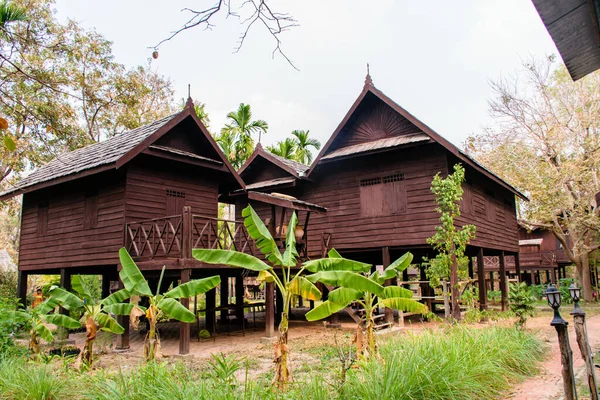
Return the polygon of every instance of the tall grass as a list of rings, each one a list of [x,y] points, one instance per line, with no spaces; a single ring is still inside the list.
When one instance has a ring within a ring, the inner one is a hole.
[[[135,400],[242,399],[246,400],[273,399],[329,400],[340,399],[428,399],[502,399],[511,384],[537,372],[538,362],[543,356],[543,345],[531,334],[511,328],[475,329],[459,326],[440,331],[429,331],[381,340],[381,359],[360,363],[358,368],[349,371],[346,383],[341,387],[336,374],[340,367],[325,349],[320,351],[324,364],[317,365],[313,371],[310,365],[285,394],[271,388],[269,374],[250,379],[248,363],[225,356],[215,357],[218,363],[212,362],[198,368],[197,364],[171,363],[153,363],[80,373],[59,362],[45,364],[17,359],[0,359],[0,399],[52,400],[56,399]],[[231,375],[239,368],[235,380]]]
[[[398,340],[390,340],[383,344],[381,349],[382,361],[363,363],[360,368],[349,375],[344,392],[347,398],[357,399],[370,398],[381,400],[390,399],[432,400],[439,399],[488,399],[501,398],[511,384],[534,374],[538,371],[538,363],[543,357],[543,347],[540,341],[531,334],[510,328],[471,329],[460,326],[448,329],[444,333],[427,331]]]

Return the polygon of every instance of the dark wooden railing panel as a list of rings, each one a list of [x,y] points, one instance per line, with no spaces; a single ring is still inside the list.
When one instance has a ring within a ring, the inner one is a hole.
[[[219,249],[234,250],[254,255],[258,254],[254,241],[249,235],[242,221],[237,221],[208,217],[200,215],[192,215],[192,248]]]
[[[124,245],[133,258],[146,258],[153,259],[157,257],[165,257],[180,258],[182,254],[183,234],[183,220],[182,215],[170,216],[133,222],[125,224],[125,241]]]

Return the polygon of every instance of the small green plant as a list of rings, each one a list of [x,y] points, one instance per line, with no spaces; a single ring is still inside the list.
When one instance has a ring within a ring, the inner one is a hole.
[[[499,290],[491,290],[487,292],[488,300],[492,302],[496,302],[500,300],[501,298],[501,291]]]
[[[517,327],[523,329],[525,326],[527,318],[534,316],[536,298],[535,297],[528,288],[526,282],[522,282],[518,283],[514,283],[510,284],[509,297],[510,310],[519,318],[516,322]]]
[[[228,385],[233,385],[237,382],[235,374],[242,367],[242,360],[234,355],[227,356],[222,353],[212,355],[213,360],[209,361],[211,368],[210,376],[214,379],[222,382]]]

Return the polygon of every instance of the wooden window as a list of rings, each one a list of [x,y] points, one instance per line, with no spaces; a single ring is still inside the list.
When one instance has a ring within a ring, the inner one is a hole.
[[[492,222],[496,222],[496,201],[494,197],[494,193],[487,189],[484,191],[486,195],[485,199],[485,203],[486,217],[487,221]]]
[[[404,179],[404,174],[395,174],[381,177],[368,178],[360,180],[360,193],[361,215],[368,217],[397,214],[406,211],[406,191]]]
[[[172,190],[166,189],[166,216],[178,215],[183,213],[183,208],[185,204],[185,192]]]
[[[39,203],[38,207],[37,224],[37,235],[42,236],[47,233],[48,225],[48,211],[49,205],[47,201],[43,203]]]
[[[84,217],[83,218],[84,229],[96,228],[98,223],[98,196],[97,191],[90,191],[85,193]]]

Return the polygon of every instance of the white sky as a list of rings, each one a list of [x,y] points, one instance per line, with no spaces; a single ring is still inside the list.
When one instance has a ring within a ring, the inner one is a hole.
[[[282,36],[284,50],[301,71],[295,71],[281,56],[270,57],[275,43],[258,25],[251,33],[240,53],[231,54],[242,29],[236,19],[219,19],[212,32],[196,28],[183,33],[160,47],[160,57],[151,64],[154,70],[173,79],[178,98],[187,97],[187,83],[192,85],[192,97],[206,103],[213,132],[221,128],[228,112],[236,109],[240,102],[251,104],[254,118],[265,119],[271,127],[262,142],[269,144],[286,136],[294,129],[310,129],[312,135],[324,143],[339,123],[362,89],[368,61],[371,66],[371,75],[376,86],[403,107],[446,138],[458,145],[470,134],[480,132],[483,125],[491,124],[487,102],[492,96],[488,82],[518,69],[523,59],[558,53],[530,0],[466,0],[455,2],[445,1],[271,0],[271,8],[294,15],[300,25]],[[56,6],[60,19],[72,18],[89,28],[94,27],[113,43],[116,60],[130,67],[147,62],[152,47],[187,19],[181,8],[211,6],[214,0],[125,0],[82,1],[78,0],[58,0]]]

